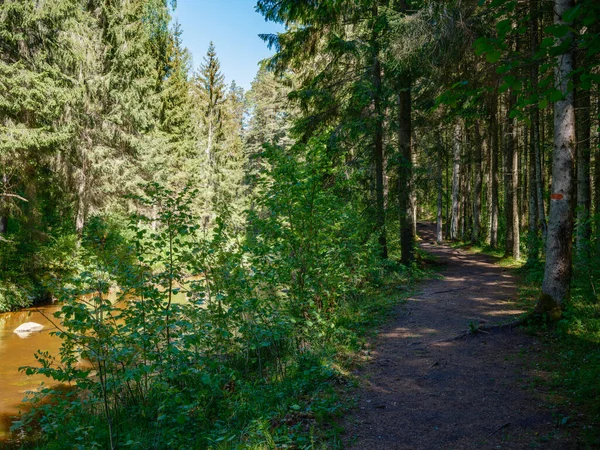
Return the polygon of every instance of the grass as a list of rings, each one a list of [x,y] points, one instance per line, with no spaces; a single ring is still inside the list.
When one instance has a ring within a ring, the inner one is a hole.
[[[600,448],[600,365],[600,298],[595,294],[593,281],[596,277],[591,273],[584,274],[578,273],[572,285],[571,299],[567,304],[560,320],[554,323],[542,321],[530,324],[525,331],[541,338],[543,342],[541,367],[545,376],[537,381],[549,391],[549,401],[569,411],[570,415],[561,418],[557,426],[568,427],[582,436],[582,448]],[[543,261],[534,265],[522,267],[519,271],[523,276],[517,303],[524,309],[531,310],[535,305],[540,294],[543,275]]]

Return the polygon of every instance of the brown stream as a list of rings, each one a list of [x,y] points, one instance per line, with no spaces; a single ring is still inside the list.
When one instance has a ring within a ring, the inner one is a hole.
[[[38,350],[48,351],[52,354],[57,354],[61,341],[59,337],[49,335],[51,331],[56,330],[48,318],[54,320],[53,313],[58,310],[60,306],[45,306],[43,307],[26,309],[18,312],[0,314],[0,440],[7,437],[13,418],[19,411],[19,406],[28,391],[36,389],[43,382],[49,381],[46,377],[39,375],[28,376],[18,370],[20,366],[37,366],[34,354]],[[18,326],[27,322],[35,322],[45,326],[42,331],[26,335],[13,333]]]
[[[36,390],[42,382],[53,385],[53,381],[41,375],[28,376],[24,373],[19,371],[19,367],[26,366],[39,366],[34,356],[38,350],[47,351],[52,355],[57,355],[61,344],[61,338],[49,334],[57,329],[51,322],[58,321],[53,316],[54,312],[60,310],[60,305],[51,305],[22,310],[18,312],[0,314],[0,447],[3,440],[10,437],[10,428],[14,419],[19,413],[20,406],[28,391]],[[34,322],[44,326],[42,331],[29,334],[18,334],[13,332],[17,327],[25,322]],[[182,291],[173,297],[173,303],[182,303],[186,301],[186,293]],[[108,296],[111,301],[116,301],[116,294]]]

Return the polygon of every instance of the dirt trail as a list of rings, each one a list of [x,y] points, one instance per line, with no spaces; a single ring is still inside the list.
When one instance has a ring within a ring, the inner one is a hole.
[[[359,389],[357,407],[345,421],[345,447],[351,449],[531,449],[571,449],[580,448],[570,437],[565,427],[558,427],[563,415],[545,401],[546,394],[535,380],[544,375],[537,367],[536,359],[540,357],[542,343],[520,330],[496,331],[491,334],[480,333],[457,340],[450,339],[469,329],[469,324],[505,322],[519,314],[513,302],[517,295],[516,280],[508,270],[494,264],[493,258],[434,244],[434,227],[420,224],[421,247],[445,265],[440,273],[444,278],[425,282],[419,293],[398,309],[396,315],[378,336],[372,358],[359,375],[364,381]]]

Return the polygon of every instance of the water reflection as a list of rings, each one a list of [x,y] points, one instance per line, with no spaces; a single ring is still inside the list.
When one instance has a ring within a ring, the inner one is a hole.
[[[60,346],[60,339],[49,334],[56,328],[49,319],[53,319],[53,313],[58,310],[59,306],[47,306],[38,308],[25,310],[13,313],[0,314],[0,436],[5,435],[10,425],[10,417],[18,412],[18,406],[22,401],[28,391],[37,388],[41,382],[46,381],[46,377],[39,375],[26,375],[18,370],[20,366],[36,365],[35,354],[38,349],[56,354]],[[26,322],[35,322],[45,326],[41,332],[20,335],[13,332],[17,327]]]
[[[49,334],[56,329],[56,318],[52,315],[62,307],[58,305],[52,305],[35,308],[30,308],[17,312],[0,314],[0,440],[7,437],[14,416],[19,413],[19,406],[28,392],[37,389],[42,382],[47,383],[53,381],[41,375],[27,375],[19,371],[19,367],[28,366],[39,366],[34,355],[39,350],[48,352],[53,355],[57,355],[61,344],[61,338]],[[44,326],[41,332],[20,334],[14,333],[15,329],[26,322],[34,322]],[[173,297],[173,303],[185,303],[187,299],[185,291],[181,291]],[[113,302],[117,302],[117,295],[113,293],[108,298]],[[118,305],[124,307],[125,302]],[[198,278],[193,277],[190,281]]]

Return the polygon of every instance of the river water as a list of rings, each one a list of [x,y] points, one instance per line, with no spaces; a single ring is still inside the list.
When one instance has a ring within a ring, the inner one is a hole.
[[[37,388],[41,382],[48,381],[46,377],[39,375],[28,376],[19,371],[19,367],[31,365],[36,367],[37,363],[34,356],[37,350],[48,351],[52,354],[57,355],[61,342],[60,338],[49,334],[56,328],[49,320],[55,320],[52,314],[60,308],[56,306],[46,306],[42,307],[26,309],[18,312],[0,314],[0,440],[7,437],[13,418],[19,411],[19,405],[26,396],[26,392]],[[19,335],[13,332],[18,326],[27,322],[35,322],[45,326],[42,331],[26,335]]]
[[[10,437],[9,431],[13,421],[19,413],[20,405],[28,391],[36,390],[42,382],[53,385],[53,381],[42,375],[34,375],[28,376],[24,373],[19,371],[19,367],[28,366],[39,366],[34,356],[38,350],[47,351],[52,355],[57,356],[61,343],[61,339],[50,334],[57,329],[53,323],[58,321],[52,315],[62,307],[58,305],[52,305],[26,309],[18,312],[0,314],[0,449],[2,445],[2,441]],[[42,331],[26,335],[14,333],[15,329],[20,325],[28,322],[34,322],[44,326]],[[185,291],[181,291],[173,296],[172,303],[184,303],[188,300]],[[113,302],[117,300],[116,293],[111,293],[107,298]],[[189,277],[190,281],[198,279],[198,277]],[[124,308],[125,303],[119,305]]]

